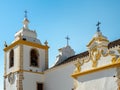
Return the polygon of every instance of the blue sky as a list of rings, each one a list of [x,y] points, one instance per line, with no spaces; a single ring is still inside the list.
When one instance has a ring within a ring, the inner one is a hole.
[[[14,34],[18,31],[23,27],[22,23],[24,16],[24,11],[27,10],[28,12],[28,18],[30,22],[29,27],[29,28],[37,31],[38,37],[41,41],[43,44],[45,40],[48,40],[50,48],[49,51],[49,60],[51,66],[55,62],[55,58],[58,54],[58,49],[65,46],[66,42],[65,37],[68,35],[70,38],[70,46],[75,50],[76,54],[77,54],[86,50],[87,50],[86,46],[91,39],[94,34],[95,34],[96,30],[96,23],[100,20],[101,24],[100,28],[103,34],[108,37],[109,40],[112,41],[120,38],[120,0],[0,0],[0,50],[0,61],[1,59],[0,66],[0,90],[3,90],[3,80],[4,60],[4,54],[3,50],[4,46],[4,41],[6,41],[8,45],[9,44],[14,40]]]

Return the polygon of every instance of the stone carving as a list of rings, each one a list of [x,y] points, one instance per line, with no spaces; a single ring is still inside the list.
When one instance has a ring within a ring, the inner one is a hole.
[[[109,55],[113,56],[112,57],[112,58],[111,62],[114,63],[120,62],[120,58],[119,55],[116,54],[115,51],[109,51]]]
[[[78,57],[75,63],[75,66],[76,68],[74,72],[76,73],[81,71],[81,65],[83,65],[84,61],[85,60],[80,60]]]
[[[101,50],[101,54],[104,58],[105,57],[109,55],[109,50],[107,49],[108,50],[104,49],[103,49]]]
[[[97,61],[100,59],[101,55],[100,50],[96,47],[97,48],[93,48],[93,49],[89,51],[89,59],[91,59],[93,63],[92,66],[92,67],[96,67],[97,65]]]
[[[113,57],[112,58],[111,62],[114,63],[120,62],[120,58],[119,55],[116,54],[115,51],[111,50],[106,50],[106,52],[103,48],[101,51],[101,54],[105,57],[109,55]],[[118,49],[117,52],[119,53]]]

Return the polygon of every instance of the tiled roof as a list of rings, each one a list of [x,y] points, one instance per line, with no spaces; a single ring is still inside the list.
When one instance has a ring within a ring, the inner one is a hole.
[[[113,41],[108,44],[108,49],[116,46],[120,45],[120,39]]]
[[[89,53],[90,52],[86,51],[81,53],[68,58],[62,62],[54,66],[54,67],[57,66],[67,63],[68,63],[77,59],[78,58],[82,58],[89,55]],[[120,39],[113,41],[108,44],[108,49],[114,47],[118,45],[120,45]]]

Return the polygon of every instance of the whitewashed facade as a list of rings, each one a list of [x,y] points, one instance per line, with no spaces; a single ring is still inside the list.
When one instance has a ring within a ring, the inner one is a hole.
[[[118,40],[111,42],[104,36],[103,35],[99,28],[99,22],[98,25],[97,31],[96,33],[93,37],[91,41],[87,44],[88,51],[75,55],[75,51],[68,45],[60,49],[59,50],[59,54],[56,58],[55,64],[52,68],[48,68],[48,51],[49,47],[47,41],[43,45],[37,37],[37,35],[36,31],[32,30],[30,30],[28,26],[29,22],[29,21],[26,16],[23,22],[23,28],[16,33],[15,36],[15,40],[9,45],[5,44],[4,53],[5,57],[4,62],[5,60],[4,67],[4,90],[120,90],[120,67],[119,69],[120,63],[120,40]]]

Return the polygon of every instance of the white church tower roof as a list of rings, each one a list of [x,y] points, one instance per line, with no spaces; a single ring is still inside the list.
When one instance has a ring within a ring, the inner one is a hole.
[[[60,55],[56,56],[56,60],[54,65],[57,65],[61,63],[68,58],[75,55],[75,51],[73,50],[69,44],[69,42],[70,38],[68,36],[66,37],[67,41],[67,45],[64,47],[59,49],[59,54]]]
[[[29,22],[28,18],[27,17],[27,11],[25,11],[25,17],[23,21],[23,28],[16,33],[15,36],[15,40],[12,42],[14,42],[21,38],[21,39],[32,42],[36,43],[41,44],[40,40],[38,39],[37,38],[37,34],[35,30],[30,30],[28,26]]]

